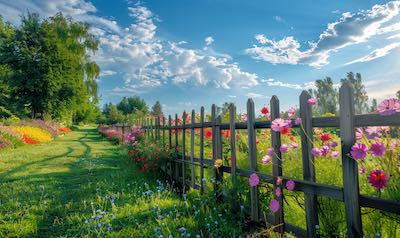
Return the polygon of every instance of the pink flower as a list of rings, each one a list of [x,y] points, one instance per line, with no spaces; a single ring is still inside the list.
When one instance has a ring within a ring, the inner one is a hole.
[[[247,113],[242,113],[241,116],[241,121],[242,121],[246,122],[247,120]]]
[[[294,122],[296,126],[297,125],[300,125],[302,121],[300,117],[297,117]]]
[[[275,193],[277,197],[280,197],[282,193],[281,189],[282,188],[278,187],[275,189]]]
[[[267,155],[272,156],[274,152],[274,149],[272,148],[268,148],[267,151]]]
[[[294,181],[290,179],[290,181],[289,179],[286,183],[286,188],[290,191],[292,191],[293,190],[295,186],[295,182]]]
[[[298,144],[293,142],[294,143],[292,143],[289,145],[291,149],[297,149],[298,148]]]
[[[280,147],[280,152],[282,153],[286,153],[288,150],[288,146],[286,144],[282,144]]]
[[[309,105],[313,105],[317,104],[317,99],[313,98],[311,98],[307,100],[307,102]]]
[[[313,156],[318,157],[316,156],[321,156],[321,150],[318,148],[312,148],[311,153]]]
[[[391,128],[382,126],[383,127],[375,126],[369,126],[365,131],[368,139],[372,139],[379,138],[384,134],[382,133],[387,133],[391,130],[389,129]]]
[[[279,210],[280,206],[279,201],[278,201],[275,199],[273,199],[270,203],[269,207],[272,212],[275,213]]]
[[[355,134],[357,140],[358,140],[362,139],[363,133],[363,129],[361,128],[357,128]]]
[[[276,132],[280,132],[281,130],[285,128],[289,128],[291,125],[291,121],[289,120],[285,120],[281,118],[276,118],[278,119],[273,120],[271,124],[271,129]]]
[[[396,98],[389,98],[391,99],[386,99],[379,104],[377,109],[381,116],[387,116],[397,113],[395,112],[400,112],[400,100]]]
[[[366,158],[368,148],[365,144],[357,143],[356,144],[352,146],[351,151],[352,152],[350,152],[353,158],[353,159],[358,160],[362,160]]]
[[[339,156],[339,152],[335,151],[332,151],[331,153],[331,157],[336,158]]]
[[[281,185],[283,180],[283,178],[279,176],[277,177],[276,178],[276,185]]]
[[[370,149],[372,157],[373,156],[379,157],[383,155],[386,149],[385,145],[383,144],[385,143],[380,142],[376,142],[372,144],[371,143]]]
[[[388,179],[390,179],[386,175],[383,170],[373,170],[368,176],[368,182],[374,187],[379,190],[382,189],[387,186]]]
[[[364,174],[365,172],[365,168],[361,167],[359,170],[360,175],[361,174]]]
[[[323,145],[320,149],[321,156],[327,156],[327,154],[328,154],[330,150],[329,146],[324,145],[324,147]]]
[[[334,148],[337,146],[337,142],[335,141],[333,141],[329,143],[329,147]]]
[[[287,112],[289,117],[291,117],[295,115],[297,111],[295,108],[291,107]]]
[[[249,182],[251,187],[254,187],[258,185],[260,181],[258,175],[256,173],[252,173],[249,178]]]
[[[265,155],[262,160],[263,164],[267,164],[270,163],[271,159],[272,158],[268,155]]]

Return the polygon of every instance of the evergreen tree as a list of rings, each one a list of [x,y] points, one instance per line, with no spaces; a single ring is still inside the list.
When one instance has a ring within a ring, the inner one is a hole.
[[[354,89],[355,110],[355,114],[360,114],[365,113],[369,111],[368,100],[368,96],[365,90],[365,86],[363,85],[362,78],[360,73],[357,73],[355,76],[353,72],[349,72],[348,74],[347,72],[347,77],[341,80],[342,83],[348,82],[352,84]]]
[[[377,100],[376,99],[372,99],[372,104],[370,110],[370,112],[376,112],[377,110]]]
[[[163,115],[162,108],[162,107],[159,101],[155,101],[157,102],[153,105],[151,114],[155,116],[161,116]]]
[[[337,110],[338,92],[334,87],[332,79],[330,77],[326,77],[325,79],[316,80],[315,83],[316,89],[314,90],[309,90],[310,94],[314,96],[318,101],[318,105],[317,109],[319,114],[332,113],[336,114]]]

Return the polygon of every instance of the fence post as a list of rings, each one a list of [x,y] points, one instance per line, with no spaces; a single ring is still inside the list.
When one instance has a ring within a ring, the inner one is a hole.
[[[185,174],[186,164],[186,141],[185,137],[186,133],[186,113],[184,110],[182,120],[183,121],[182,128],[182,166],[182,175],[183,191],[185,191],[186,187],[186,178]]]
[[[311,97],[307,91],[303,91],[300,96],[300,104],[301,132],[300,130],[301,138],[302,157],[303,179],[307,181],[315,182],[315,174],[314,157],[311,152],[313,145],[312,109],[311,106],[307,102]],[[317,198],[314,194],[305,192],[304,195],[305,203],[305,207],[307,227],[307,236],[311,238],[316,238],[316,225],[318,225],[318,219]]]
[[[281,137],[280,132],[276,132],[271,129],[271,140],[274,151],[272,158],[273,164],[273,175],[275,178],[282,175],[282,167],[280,147],[281,145]],[[275,198],[279,201],[280,208],[274,215],[274,225],[278,227],[274,230],[282,235],[283,235],[284,231],[284,223],[283,202],[283,192],[280,196]],[[278,97],[274,95],[270,101],[271,117],[271,121],[275,119],[280,117],[280,113],[279,102]],[[275,181],[274,186],[274,192],[278,186],[282,190],[283,186],[281,185],[283,184],[277,185]]]
[[[255,127],[254,129],[255,121],[255,116],[254,103],[252,99],[248,99],[247,104],[247,121],[248,135],[249,157],[251,170],[256,172],[258,171],[257,160],[256,136]],[[255,187],[251,187],[251,219],[258,222],[260,217],[259,206],[259,193],[258,188],[256,185]]]
[[[163,115],[162,120],[162,143],[164,147],[165,145],[165,118]]]
[[[223,162],[222,147],[222,137],[221,128],[220,126],[222,122],[221,116],[219,115],[216,120],[217,125],[216,126],[216,149],[217,159],[221,159]],[[215,183],[217,187],[216,188],[216,197],[218,201],[221,201],[222,199],[222,192],[220,189],[220,187],[223,181],[223,171],[221,167],[217,168],[216,169],[216,183]]]
[[[362,228],[361,215],[359,201],[359,193],[358,170],[357,162],[350,156],[351,148],[355,142],[354,113],[354,92],[351,84],[347,83],[344,83],[339,90],[340,98],[339,96],[340,110],[340,132],[342,152],[343,189],[344,201],[346,213],[347,231],[347,235],[349,238],[362,237]]]
[[[168,120],[168,137],[169,149],[172,149],[172,133],[171,135],[172,131],[171,127],[172,125],[172,119],[171,115],[169,115]],[[174,158],[170,158],[169,161],[169,169],[170,175],[169,173],[171,180],[173,177],[173,173],[172,168],[173,160]],[[172,159],[172,161],[170,160]]]
[[[192,110],[191,117],[191,187],[194,188],[195,186],[195,171],[194,162],[194,158],[195,134],[194,126],[195,122],[195,110]]]
[[[203,194],[204,192],[204,184],[205,186],[204,179],[204,115],[204,108],[202,105],[200,113],[200,193]]]
[[[175,114],[175,142],[176,150],[179,151],[178,148],[179,143],[178,142],[178,116],[179,115]],[[179,158],[176,158],[175,165],[175,176],[178,187],[180,182],[179,168],[179,164],[177,160]]]
[[[235,183],[236,181],[236,134],[235,129],[236,131],[235,124],[236,112],[236,108],[234,104],[232,103],[231,103],[229,108],[230,114],[230,140],[231,160],[231,172],[232,182]]]

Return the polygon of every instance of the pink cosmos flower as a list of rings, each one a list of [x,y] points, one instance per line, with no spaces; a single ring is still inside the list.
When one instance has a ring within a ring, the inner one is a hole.
[[[365,131],[368,139],[372,139],[379,138],[384,134],[382,133],[389,133],[390,129],[389,127],[381,126],[383,127],[377,126],[370,126],[366,128]]]
[[[313,156],[318,157],[316,156],[321,156],[321,150],[318,148],[312,148],[311,153]]]
[[[262,163],[265,164],[266,164],[270,163],[271,159],[272,158],[268,155],[265,155],[262,159]]]
[[[294,142],[289,145],[291,149],[297,149],[298,148],[298,144]]]
[[[361,140],[363,135],[363,129],[361,128],[357,128],[355,134],[357,140]]]
[[[385,174],[383,170],[373,170],[368,176],[368,182],[374,187],[379,190],[382,189],[387,186],[388,179],[389,179],[387,175]]]
[[[242,113],[241,116],[241,121],[246,122],[247,120],[247,113]]]
[[[360,143],[356,143],[356,144],[352,146],[351,151],[352,152],[350,152],[353,158],[353,159],[357,160],[361,160],[365,159],[365,158],[367,154],[368,148],[365,144]]]
[[[280,147],[280,152],[282,153],[286,153],[288,150],[288,146],[286,144],[282,144]]]
[[[339,156],[339,152],[335,151],[332,151],[331,153],[331,157],[336,158]]]
[[[298,110],[292,107],[287,111],[289,117],[291,117],[295,115],[297,111]]]
[[[251,187],[254,187],[258,185],[260,181],[258,175],[256,173],[252,173],[249,178],[249,182]]]
[[[377,109],[381,116],[387,116],[397,113],[395,112],[400,112],[400,100],[396,98],[389,98],[391,99],[386,99],[379,104]]]
[[[279,201],[278,201],[275,199],[273,199],[270,203],[269,207],[272,212],[275,213],[279,210],[280,206]]]
[[[385,143],[380,142],[376,142],[372,144],[371,144],[370,148],[371,154],[372,156],[379,157],[383,155],[386,149],[385,145],[383,144]]]
[[[281,185],[283,180],[283,178],[279,176],[276,178],[276,185]]]
[[[327,156],[327,154],[328,154],[330,150],[329,146],[324,145],[324,147],[323,145],[320,149],[321,156]]]
[[[278,187],[275,189],[275,193],[277,197],[280,197],[282,193],[281,189],[282,188]]]
[[[272,156],[274,152],[274,149],[272,148],[268,148],[267,151],[267,155]]]
[[[317,104],[317,99],[315,98],[311,98],[307,100],[307,102],[309,105],[313,105]]]
[[[360,169],[359,167],[359,172],[360,174],[364,174],[365,172],[365,168],[361,167]]]
[[[296,126],[297,125],[300,125],[302,120],[301,119],[300,117],[297,117],[294,122]]]
[[[291,126],[291,122],[290,120],[286,120],[281,118],[276,118],[278,119],[273,120],[271,124],[271,129],[276,132],[280,132],[282,129],[287,128]]]
[[[293,190],[295,186],[295,182],[294,181],[290,179],[290,181],[289,179],[286,183],[286,188],[290,191],[292,191]]]

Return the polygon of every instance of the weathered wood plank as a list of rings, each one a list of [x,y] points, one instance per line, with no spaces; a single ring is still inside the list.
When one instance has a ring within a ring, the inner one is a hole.
[[[312,142],[313,138],[312,115],[312,110],[311,106],[307,102],[311,97],[307,91],[302,91],[300,98],[300,107],[301,129],[301,136],[302,158],[303,179],[306,181],[310,181],[315,182],[315,174],[314,157],[311,152],[313,146]],[[314,194],[306,193],[304,195],[305,203],[305,207],[307,227],[307,234],[309,238],[317,237],[316,230],[316,225],[319,225],[318,219],[317,198]]]
[[[204,192],[204,188],[205,184],[204,179],[204,126],[203,128],[204,120],[204,107],[201,107],[200,116],[200,126],[201,124],[200,133],[200,191],[202,195]]]
[[[174,164],[175,170],[175,180],[178,186],[179,186],[180,177],[179,164],[175,162]],[[178,135],[178,129],[175,129],[175,146],[176,150],[178,150],[179,152],[179,150],[178,146],[179,148]],[[179,115],[175,114],[175,126],[179,125],[178,124],[178,116]]]
[[[229,108],[230,114],[230,138],[231,166],[231,172],[232,182],[235,183],[236,175],[236,164],[237,166],[236,157],[236,131],[235,126],[236,112],[236,108],[234,104],[232,103],[231,103]]]
[[[361,215],[359,201],[360,199],[359,194],[358,169],[357,162],[349,156],[351,149],[355,142],[354,113],[354,94],[352,86],[348,83],[344,83],[339,90],[340,116],[340,132],[342,152],[342,161],[344,200],[346,210],[347,236],[350,238],[362,237],[362,228]]]

